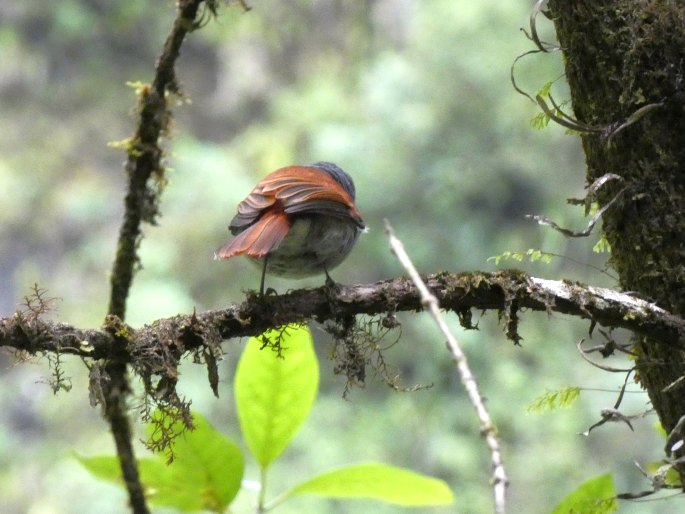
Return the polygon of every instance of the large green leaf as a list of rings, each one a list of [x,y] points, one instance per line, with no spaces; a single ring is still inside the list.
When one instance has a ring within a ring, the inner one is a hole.
[[[616,495],[613,480],[613,476],[609,474],[605,474],[590,479],[584,482],[570,494],[564,498],[560,504],[555,508],[552,514],[607,514],[618,510],[618,504],[615,499]]]
[[[150,497],[165,495],[169,492],[173,495],[175,494],[171,473],[168,466],[159,458],[143,458],[137,460],[141,480],[145,488],[146,496]],[[118,458],[114,456],[104,455],[89,457],[75,455],[75,457],[92,475],[100,479],[115,483],[123,487],[123,480],[120,466]],[[178,484],[174,487],[178,490]]]
[[[217,431],[206,419],[197,413],[193,413],[194,430],[187,431],[176,440],[174,446],[174,462],[168,467],[169,473],[164,476],[143,476],[143,481],[152,489],[150,499],[154,504],[175,506],[186,511],[203,509],[218,512],[223,512],[239,491],[244,469],[244,461],[241,450],[231,439]],[[154,493],[154,488],[159,488],[158,492]],[[167,482],[170,475],[171,481]]]
[[[140,474],[148,500],[153,505],[174,507],[184,512],[207,510],[215,512],[224,512],[239,490],[244,470],[244,460],[239,447],[231,440],[217,431],[199,414],[193,413],[195,430],[186,432],[174,442],[174,462],[170,465],[165,464],[163,456],[138,460]],[[121,484],[122,480],[118,460],[113,456],[76,457],[96,477]]]
[[[76,454],[75,453],[75,458],[95,477],[112,482],[121,482],[121,472],[119,462],[117,458],[113,456],[100,456],[86,457]]]
[[[318,362],[313,347],[313,342],[308,328],[296,325],[290,325],[286,328],[270,330],[258,338],[250,339],[240,359],[235,378],[235,392],[238,415],[243,435],[255,459],[265,468],[282,453],[310,412],[317,393],[319,376]],[[274,350],[274,344],[280,348],[280,353]],[[265,348],[264,337],[269,343]]]
[[[383,464],[373,463],[367,463],[340,468],[315,477],[299,485],[292,490],[291,494],[312,494],[334,498],[370,498],[405,506],[432,506],[452,504],[454,500],[453,493],[444,481],[416,473],[412,471]]]

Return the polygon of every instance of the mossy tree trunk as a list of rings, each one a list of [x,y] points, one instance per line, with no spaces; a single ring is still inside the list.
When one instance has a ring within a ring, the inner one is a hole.
[[[586,155],[588,184],[607,173],[618,174],[622,179],[606,183],[600,191],[599,201],[603,206],[623,190],[617,200],[603,215],[603,228],[612,247],[612,264],[619,274],[621,288],[647,297],[674,314],[685,317],[685,5],[682,1],[595,0],[550,0],[548,5],[565,58],[566,74],[570,87],[575,115],[581,123],[594,127],[608,127],[608,131],[582,134],[583,147]],[[640,338],[637,342],[639,379],[646,389],[665,429],[669,432],[685,413],[685,385],[667,388],[685,375],[685,352],[676,349],[677,341],[662,341]],[[609,134],[640,109],[650,104],[656,104],[646,114],[608,138]]]

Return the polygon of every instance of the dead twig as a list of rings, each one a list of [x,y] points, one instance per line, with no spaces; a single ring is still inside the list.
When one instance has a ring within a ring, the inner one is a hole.
[[[481,434],[485,439],[490,451],[493,470],[492,484],[494,492],[495,512],[501,514],[506,513],[506,489],[508,481],[503,463],[499,442],[496,436],[496,429],[485,406],[484,400],[479,391],[475,377],[471,371],[466,357],[457,340],[451,332],[440,311],[440,306],[438,300],[429,290],[405,251],[402,243],[395,236],[391,226],[386,219],[385,226],[391,249],[407,272],[419,292],[423,306],[429,311],[447,341],[447,345],[456,362],[461,381],[476,412],[481,425]]]

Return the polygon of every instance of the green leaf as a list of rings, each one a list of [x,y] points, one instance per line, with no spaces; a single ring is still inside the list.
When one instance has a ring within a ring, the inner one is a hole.
[[[486,262],[494,262],[495,266],[498,266],[503,257],[502,255],[498,255],[496,256],[491,256],[486,259]]]
[[[608,474],[604,474],[585,481],[575,490],[563,499],[561,503],[555,508],[552,514],[607,514],[618,510],[618,504],[615,498],[616,495],[612,475]]]
[[[343,467],[315,477],[295,487],[290,494],[312,494],[332,498],[369,498],[404,506],[432,506],[453,504],[454,500],[453,493],[444,481],[416,473],[406,469],[375,463],[368,463]]]
[[[549,95],[549,93],[553,84],[553,81],[549,81],[543,85],[538,91],[536,96],[540,96],[543,98],[547,98]]]
[[[100,456],[86,457],[76,454],[74,456],[91,474],[97,478],[112,482],[121,483],[122,477],[119,462],[117,458],[113,456]]]
[[[520,262],[527,258],[531,262],[535,262],[539,261],[545,264],[549,264],[555,255],[551,253],[536,249],[529,249],[525,252],[518,252],[506,251],[499,255],[490,257],[486,260],[489,262],[493,261],[498,266],[502,260],[513,260]]]
[[[238,446],[228,438],[215,430],[202,416],[194,412],[193,421],[196,428],[192,431],[187,431],[175,441],[173,464],[167,465],[161,455],[153,458],[137,459],[141,480],[144,484],[146,496],[151,504],[157,506],[172,506],[184,512],[207,510],[222,513],[238,493],[243,475],[244,467],[243,456]],[[124,485],[117,457],[110,456],[76,457],[95,477]]]
[[[580,396],[580,387],[566,387],[556,390],[548,390],[542,395],[536,398],[528,405],[527,410],[529,413],[533,412],[538,413],[548,411],[555,410],[561,407],[568,407],[574,404]]]
[[[300,325],[290,325],[279,329],[270,330],[258,338],[251,338],[242,355],[236,371],[235,392],[238,415],[243,435],[250,450],[263,469],[276,459],[287,446],[309,414],[317,393],[319,377],[318,363],[313,347],[313,342],[308,328]]]
[[[606,234],[603,233],[600,238],[597,242],[593,247],[593,253],[611,253],[611,246],[606,238]]]
[[[554,256],[553,254],[536,249],[529,249],[526,253],[532,263],[533,262],[540,261],[545,264],[549,264]]]
[[[141,478],[151,492],[150,499],[152,504],[173,506],[185,511],[204,510],[223,512],[239,491],[244,470],[244,460],[240,448],[231,439],[217,431],[206,419],[197,413],[193,413],[194,430],[185,432],[177,438],[174,444],[174,462],[160,474],[157,466],[141,467]]]
[[[157,458],[143,458],[137,460],[140,476],[145,488],[146,496],[152,496],[158,494],[166,494],[168,489],[179,489],[177,485],[172,488],[173,483],[171,479],[168,467],[163,461]],[[101,455],[103,456],[84,457],[76,454],[75,457],[91,474],[97,478],[111,482],[123,487],[123,479],[118,457]],[[150,487],[151,482],[154,486]]]
[[[540,112],[530,120],[530,123],[533,128],[539,130],[546,128],[548,126],[551,119],[550,116],[543,112]]]

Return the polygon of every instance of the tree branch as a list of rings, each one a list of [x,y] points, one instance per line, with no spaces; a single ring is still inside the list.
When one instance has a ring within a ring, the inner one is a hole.
[[[126,142],[128,157],[126,168],[128,176],[128,189],[125,198],[125,210],[111,276],[111,291],[108,313],[123,320],[126,312],[126,304],[138,258],[137,252],[141,237],[141,223],[146,222],[154,225],[158,214],[159,194],[165,183],[165,171],[162,161],[163,153],[159,139],[167,132],[171,113],[167,103],[169,93],[180,93],[174,67],[186,35],[198,26],[197,19],[200,7],[204,0],[181,0],[178,4],[177,16],[156,66],[155,75],[152,85],[142,85],[138,87],[139,101],[139,113],[138,126],[133,137]],[[98,387],[105,415],[110,425],[115,442],[124,481],[126,485],[132,510],[136,514],[149,514],[132,445],[132,434],[127,412],[126,398],[130,392],[127,377],[127,354],[125,346],[111,344],[107,354],[108,360],[102,368],[102,378]],[[215,5],[213,0],[207,0],[206,7],[214,13]],[[114,332],[114,337],[118,337],[118,332]]]
[[[160,137],[166,133],[171,116],[167,102],[169,93],[179,94],[180,90],[174,68],[182,44],[187,34],[198,26],[196,21],[202,0],[184,0],[179,2],[177,17],[158,61],[152,85],[143,84],[139,86],[138,126],[133,137],[126,142],[128,157],[126,167],[128,175],[128,188],[125,200],[125,213],[119,236],[118,246],[111,277],[111,294],[108,312],[123,319],[126,309],[126,301],[138,261],[137,250],[141,235],[141,225],[144,221],[154,225],[158,214],[158,194],[165,181],[162,160],[164,153],[160,145]],[[214,1],[209,1],[206,7],[214,12]]]
[[[139,329],[129,327],[109,316],[103,329],[80,329],[66,324],[40,320],[29,320],[20,313],[0,320],[0,347],[10,347],[30,353],[60,352],[96,359],[117,357],[138,364],[158,365],[161,353],[178,357],[186,352],[205,347],[211,350],[224,339],[256,335],[268,328],[298,322],[335,320],[345,316],[384,314],[390,312],[424,310],[420,295],[412,281],[404,277],[370,284],[341,286],[337,292],[325,287],[297,290],[282,295],[261,297],[249,291],[245,302],[222,309],[158,320]],[[638,334],[656,337],[668,344],[680,346],[685,338],[685,321],[651,303],[617,291],[566,281],[556,281],[537,278],[515,270],[493,272],[440,273],[424,277],[427,286],[439,301],[442,308],[463,315],[472,310],[499,310],[507,318],[523,309],[573,315],[611,328],[623,328]]]

